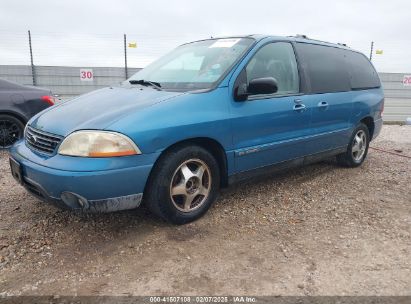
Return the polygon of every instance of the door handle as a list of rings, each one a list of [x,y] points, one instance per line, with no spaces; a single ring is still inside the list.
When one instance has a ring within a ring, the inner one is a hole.
[[[296,111],[301,112],[306,110],[306,106],[303,104],[296,104],[295,106],[294,104],[293,110]]]
[[[317,106],[323,108],[324,108],[328,107],[328,103],[326,101],[323,101],[319,102]]]

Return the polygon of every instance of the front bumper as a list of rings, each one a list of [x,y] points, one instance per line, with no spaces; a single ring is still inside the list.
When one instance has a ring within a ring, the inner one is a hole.
[[[159,154],[154,154],[130,156],[110,159],[99,159],[63,156],[57,155],[47,158],[36,153],[27,148],[24,142],[20,141],[10,149],[10,157],[16,161],[21,167],[21,178],[17,178],[23,186],[32,194],[43,201],[51,203],[61,208],[76,209],[92,212],[108,212],[135,208],[139,206],[142,200],[145,185],[152,167]]]

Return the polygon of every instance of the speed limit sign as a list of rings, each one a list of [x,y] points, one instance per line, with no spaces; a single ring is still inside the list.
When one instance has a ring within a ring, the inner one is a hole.
[[[85,69],[80,69],[80,80],[83,81],[93,81],[94,79],[93,71],[92,69],[88,69],[84,68]]]

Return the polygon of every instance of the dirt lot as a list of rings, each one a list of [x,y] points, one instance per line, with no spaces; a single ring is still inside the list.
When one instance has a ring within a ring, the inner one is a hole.
[[[48,206],[33,198],[17,185],[9,173],[6,152],[1,153],[0,164],[0,295],[103,295],[234,295],[411,295],[411,159],[370,149],[368,158],[362,167],[355,169],[344,169],[337,166],[333,160],[289,171],[285,173],[240,185],[225,190],[206,216],[194,223],[178,227],[169,225],[151,216],[145,209],[102,215],[80,216]],[[382,134],[371,146],[411,157],[411,126],[384,126]]]

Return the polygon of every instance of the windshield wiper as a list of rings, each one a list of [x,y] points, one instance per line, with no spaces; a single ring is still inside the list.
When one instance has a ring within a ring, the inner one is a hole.
[[[146,86],[148,85],[153,87],[159,90],[162,90],[161,85],[160,83],[141,79],[142,80],[130,80],[129,83],[132,84],[138,84]]]

